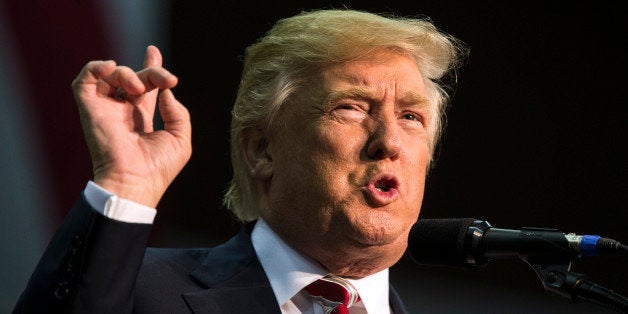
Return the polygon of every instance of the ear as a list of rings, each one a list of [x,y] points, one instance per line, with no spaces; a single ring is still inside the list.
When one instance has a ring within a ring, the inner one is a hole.
[[[258,128],[250,129],[243,132],[240,143],[240,147],[246,162],[249,172],[253,178],[264,181],[269,180],[272,176],[273,172],[272,163],[272,159],[268,153],[268,140],[264,131]]]

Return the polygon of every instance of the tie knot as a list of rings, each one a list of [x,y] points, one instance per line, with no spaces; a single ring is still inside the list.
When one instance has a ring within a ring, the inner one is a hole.
[[[352,286],[350,282],[343,278],[331,275],[328,275],[308,285],[305,289],[313,298],[317,302],[323,307],[325,313],[340,314],[348,313],[348,308],[350,307],[360,300],[357,290]]]

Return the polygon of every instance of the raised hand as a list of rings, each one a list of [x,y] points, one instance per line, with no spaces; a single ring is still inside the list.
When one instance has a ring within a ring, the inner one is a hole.
[[[92,160],[95,183],[119,196],[155,208],[166,189],[190,158],[191,154],[191,127],[189,112],[174,96],[170,89],[176,86],[178,79],[162,67],[162,57],[157,47],[149,46],[146,51],[143,69],[136,72],[127,67],[119,66],[113,61],[92,61],[87,64],[72,83],[73,93],[79,109],[81,122]],[[157,102],[164,125],[164,129],[155,131],[153,127],[153,117]]]

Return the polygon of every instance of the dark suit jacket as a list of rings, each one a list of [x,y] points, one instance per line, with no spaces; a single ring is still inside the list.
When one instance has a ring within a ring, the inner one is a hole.
[[[74,206],[48,246],[15,308],[13,313],[56,313],[60,312],[93,313],[281,313],[267,278],[253,248],[250,236],[254,223],[245,225],[240,233],[222,245],[212,248],[188,249],[168,249],[146,248],[151,225],[125,223],[106,218],[91,208],[82,196]],[[397,293],[390,287],[390,303],[394,313],[407,313]]]

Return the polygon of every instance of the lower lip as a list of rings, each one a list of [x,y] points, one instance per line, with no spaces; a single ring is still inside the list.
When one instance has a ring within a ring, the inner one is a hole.
[[[366,193],[368,200],[376,207],[380,206],[384,206],[389,204],[396,200],[399,196],[398,190],[391,188],[386,191],[381,190],[377,189],[374,185],[370,185],[363,188]]]

